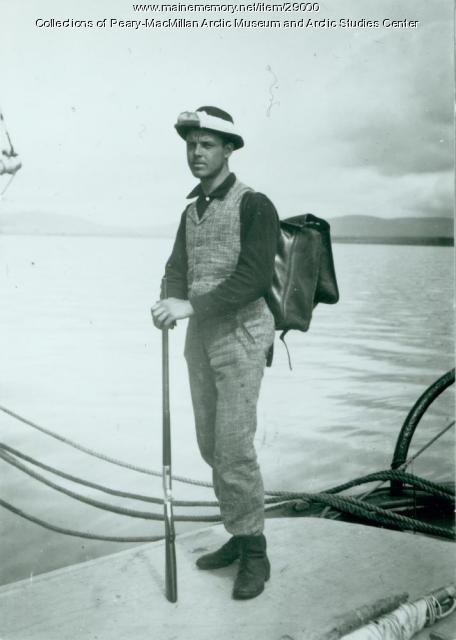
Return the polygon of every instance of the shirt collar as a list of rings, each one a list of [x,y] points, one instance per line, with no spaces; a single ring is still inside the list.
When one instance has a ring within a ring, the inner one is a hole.
[[[210,193],[206,195],[203,190],[200,183],[187,195],[187,199],[198,197],[208,197],[211,199],[215,198],[220,199],[224,199],[224,198],[236,180],[235,174],[231,172],[223,182]]]

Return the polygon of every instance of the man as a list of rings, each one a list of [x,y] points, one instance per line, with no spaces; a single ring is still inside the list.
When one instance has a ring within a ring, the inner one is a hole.
[[[271,572],[264,534],[264,489],[253,443],[256,426],[256,406],[267,354],[274,340],[274,320],[265,300],[271,283],[279,229],[278,217],[274,207],[267,198],[241,183],[229,169],[228,162],[233,151],[243,147],[244,142],[229,113],[215,107],[201,107],[195,112],[183,112],[174,127],[186,142],[188,167],[200,182],[187,198],[196,198],[183,213],[171,256],[166,265],[167,292],[152,308],[156,327],[171,326],[177,320],[189,318],[185,349],[199,447],[204,460],[212,467],[214,489],[219,503],[224,526],[233,536],[221,549],[200,558],[196,562],[200,569],[216,569],[241,560],[232,596],[240,600],[260,595]]]

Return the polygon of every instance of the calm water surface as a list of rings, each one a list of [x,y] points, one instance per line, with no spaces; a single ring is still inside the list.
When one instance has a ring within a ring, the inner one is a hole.
[[[400,427],[413,402],[432,381],[453,366],[452,311],[452,248],[369,245],[335,245],[334,252],[342,300],[337,305],[317,307],[309,333],[288,336],[294,371],[289,371],[285,351],[277,342],[274,364],[265,375],[260,404],[257,446],[266,488],[316,491],[368,472],[388,467]],[[170,252],[171,240],[155,239],[84,238],[0,236],[0,346],[1,352],[0,403],[39,424],[111,456],[159,470],[161,466],[161,367],[160,334],[150,322],[149,307],[156,297],[164,262]],[[52,533],[2,510],[0,524],[1,582],[6,583],[127,547],[119,544],[88,541]],[[162,525],[99,511],[67,498],[0,461],[1,496],[23,510],[60,526],[110,535],[161,535]],[[161,496],[161,480],[114,467],[59,443],[0,413],[0,440],[63,470],[115,488]],[[173,465],[175,473],[209,481],[209,470],[199,456],[195,439],[183,351],[185,323],[171,334]],[[432,479],[452,478],[454,435],[449,433],[415,463],[412,471]],[[452,419],[454,396],[450,389],[435,403],[418,430],[413,445],[415,450]],[[176,498],[212,499],[210,490],[175,483]],[[94,491],[80,489],[82,493],[106,500]],[[118,504],[144,509],[130,502],[118,500]],[[189,527],[178,523],[178,532]]]

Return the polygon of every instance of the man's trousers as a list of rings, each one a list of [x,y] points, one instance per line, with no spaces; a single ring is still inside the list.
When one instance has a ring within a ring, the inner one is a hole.
[[[228,316],[201,319],[194,316],[190,318],[186,336],[185,356],[187,360],[198,444],[204,460],[212,467],[214,489],[219,503],[225,529],[233,535],[259,535],[264,529],[264,488],[254,446],[257,402],[268,350],[274,340],[274,319],[264,300],[259,299]]]

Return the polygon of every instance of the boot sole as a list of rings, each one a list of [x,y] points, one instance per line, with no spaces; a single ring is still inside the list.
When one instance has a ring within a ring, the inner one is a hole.
[[[245,594],[239,593],[235,594],[233,591],[232,598],[238,600],[245,600],[254,598],[261,594],[264,590],[264,586],[263,584],[263,588],[259,591],[253,594]],[[265,584],[270,578],[270,569],[265,577]]]
[[[243,600],[252,599],[260,595],[264,590],[264,585],[263,588],[259,591],[252,594],[234,594],[233,592],[233,599],[238,600]]]

